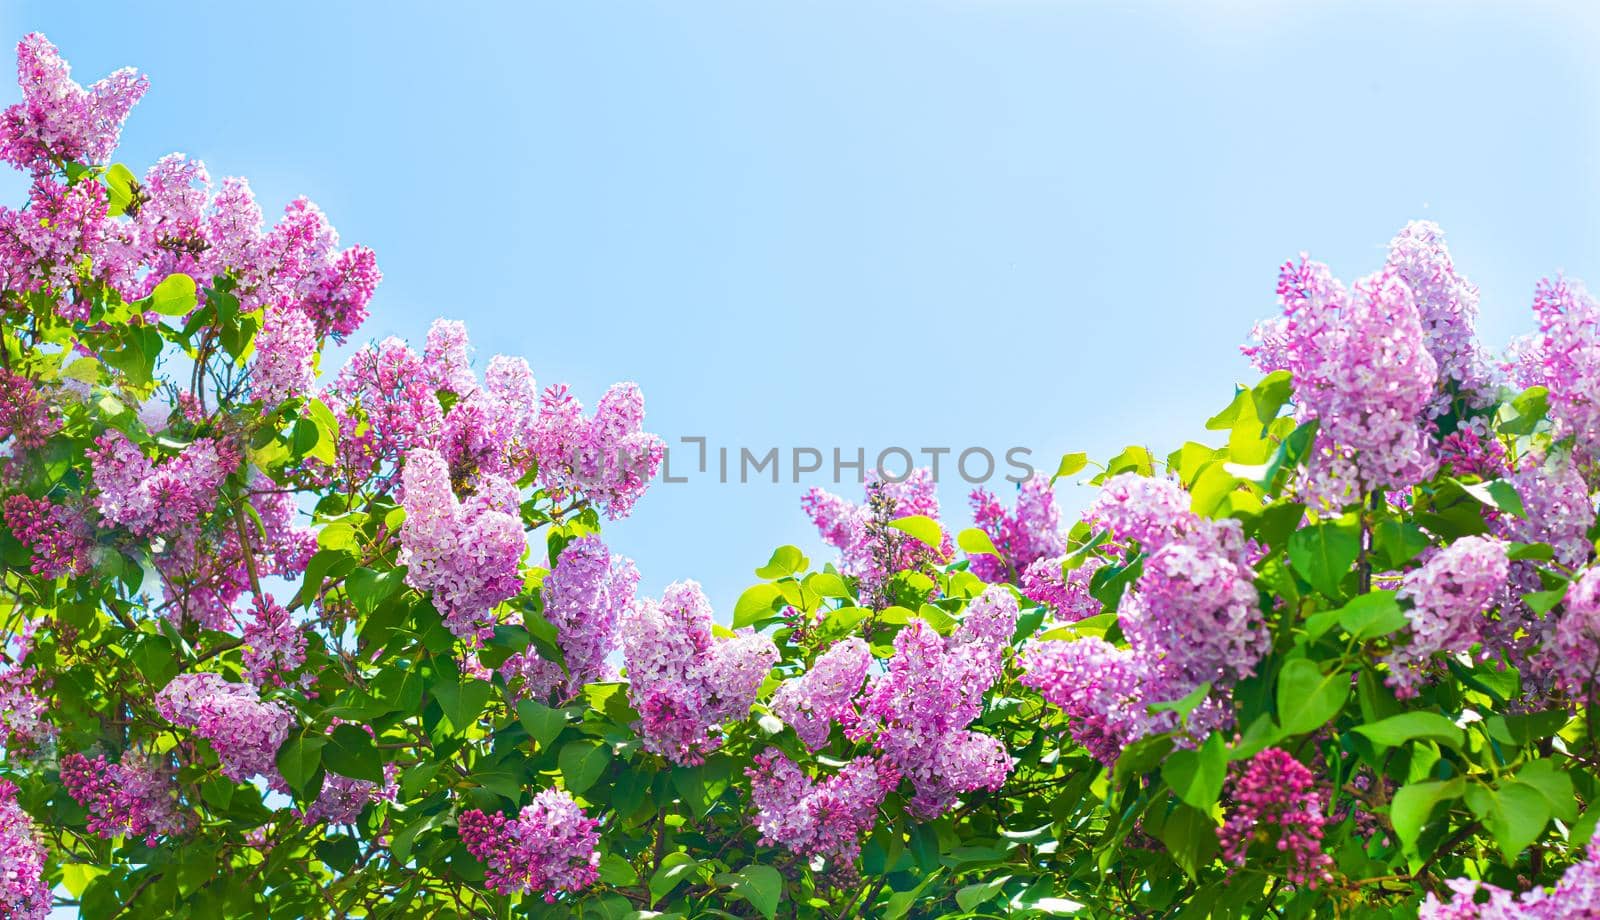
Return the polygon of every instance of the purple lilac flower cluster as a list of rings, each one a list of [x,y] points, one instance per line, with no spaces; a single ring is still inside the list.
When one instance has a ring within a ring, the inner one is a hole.
[[[660,602],[648,597],[638,599],[624,614],[621,626],[622,650],[628,678],[630,702],[641,717],[638,727],[644,748],[680,764],[696,764],[721,746],[720,723],[747,716],[761,683],[778,659],[778,651],[770,639],[747,630],[722,639],[714,636],[711,604],[696,581],[668,585]]]
[[[1293,375],[1295,398],[1302,419],[1319,421],[1318,447],[1309,462],[1303,487],[1306,497],[1336,510],[1381,488],[1405,488],[1429,478],[1437,463],[1430,449],[1431,426],[1426,417],[1437,391],[1438,365],[1428,347],[1415,294],[1392,266],[1346,289],[1323,264],[1302,259],[1283,266],[1277,291],[1284,315],[1256,326],[1256,344],[1244,348],[1262,372],[1288,370]]]
[[[143,839],[147,846],[156,846],[162,837],[181,835],[187,828],[187,823],[176,811],[176,787],[171,772],[130,751],[117,763],[108,763],[103,754],[91,760],[82,754],[74,753],[61,758],[60,772],[63,785],[69,794],[88,811],[87,829],[105,840],[125,836]]]
[[[548,788],[538,793],[516,818],[474,810],[463,812],[459,819],[459,833],[469,852],[487,866],[486,887],[503,894],[540,893],[547,902],[554,902],[560,892],[579,892],[593,884],[598,876],[598,820],[588,818],[567,792]]]
[[[1407,574],[1396,597],[1411,604],[1407,614],[1410,630],[1409,642],[1394,649],[1386,659],[1389,669],[1386,680],[1401,698],[1414,697],[1425,676],[1426,666],[1441,654],[1451,655],[1467,653],[1482,642],[1490,622],[1489,615],[1510,577],[1510,566],[1505,545],[1496,539],[1467,535],[1433,554],[1422,567]]]
[[[849,733],[856,738],[870,737],[885,763],[913,786],[914,794],[907,806],[911,813],[927,820],[944,812],[961,793],[983,788],[998,789],[1011,770],[1012,760],[1000,740],[968,728],[981,715],[983,696],[999,678],[1020,611],[1012,591],[995,585],[970,602],[961,623],[949,638],[940,636],[925,620],[915,620],[895,636],[894,653],[885,672],[876,676],[866,690],[860,706],[860,717]]]
[[[996,497],[985,489],[975,489],[970,496],[975,525],[987,534],[1000,556],[985,554],[969,555],[971,571],[986,582],[1016,581],[1037,562],[1053,557],[1060,557],[1066,547],[1066,540],[1060,529],[1060,515],[1049,476],[1033,476],[1021,483],[1014,509],[1007,511]]]
[[[813,662],[809,670],[799,677],[785,681],[774,694],[770,702],[772,712],[790,726],[808,749],[815,751],[826,744],[834,724],[840,725],[848,732],[857,727],[857,697],[865,684],[872,661],[871,649],[866,641],[856,636],[849,636],[833,645]]]
[[[754,766],[745,770],[751,784],[756,827],[764,844],[778,845],[800,856],[830,859],[837,865],[850,866],[859,854],[861,836],[872,829],[883,797],[897,785],[899,777],[890,766],[875,757],[855,757],[830,776],[814,780],[780,751],[768,750],[755,757]]]
[[[89,570],[91,543],[90,529],[81,515],[64,506],[55,504],[47,499],[35,500],[19,493],[6,498],[3,507],[3,517],[6,526],[18,541],[29,548],[32,556],[30,570],[35,574],[47,578],[83,574]]]
[[[99,490],[94,502],[106,524],[121,526],[138,535],[170,534],[191,524],[214,506],[222,480],[239,466],[238,452],[225,442],[202,437],[188,444],[178,455],[155,463],[124,434],[112,429],[96,440],[98,450],[90,452],[95,487]]]
[[[919,570],[931,564],[941,564],[953,558],[955,544],[948,533],[942,533],[941,547],[934,549],[887,525],[897,519],[917,514],[938,520],[939,506],[935,482],[929,469],[917,468],[901,481],[869,480],[866,485],[867,501],[859,505],[815,486],[802,497],[801,505],[825,542],[841,551],[840,571],[859,580],[859,595],[863,604],[877,609],[890,603],[886,593],[890,577],[898,571]]]
[[[500,477],[483,477],[476,492],[463,501],[457,500],[446,461],[436,450],[418,449],[411,453],[404,467],[401,497],[407,515],[401,527],[399,564],[407,566],[406,583],[430,594],[446,625],[458,637],[484,638],[493,633],[493,606],[519,593],[523,582],[518,567],[526,548],[516,487]]]
[[[209,742],[219,758],[224,775],[239,782],[247,782],[262,775],[274,789],[285,788],[276,766],[276,755],[288,735],[292,721],[291,711],[277,702],[262,702],[255,688],[247,684],[231,683],[216,673],[180,674],[156,695],[156,708],[161,717],[177,726],[188,728]]]
[[[1535,888],[1518,895],[1497,886],[1474,879],[1458,878],[1447,883],[1454,894],[1449,901],[1441,901],[1435,893],[1430,892],[1420,907],[1418,920],[1560,920],[1600,916],[1600,840],[1590,840],[1585,859],[1568,868],[1553,890]],[[1480,895],[1488,895],[1480,904]]]
[[[1230,784],[1229,797],[1231,804],[1225,821],[1218,833],[1223,859],[1237,867],[1245,866],[1248,849],[1255,840],[1266,839],[1282,855],[1286,863],[1285,878],[1293,884],[1314,888],[1331,877],[1332,858],[1322,851],[1323,826],[1326,821],[1323,798],[1315,787],[1315,779],[1310,769],[1279,748],[1268,748],[1255,755],[1240,774]]]
[[[1024,652],[1025,682],[1069,714],[1073,736],[1105,763],[1113,763],[1125,745],[1143,736],[1175,727],[1175,715],[1148,713],[1148,704],[1179,699],[1208,682],[1213,690],[1188,717],[1188,730],[1196,738],[1232,723],[1232,711],[1224,692],[1240,679],[1250,676],[1270,643],[1254,582],[1251,553],[1237,520],[1212,521],[1190,512],[1186,493],[1173,481],[1124,473],[1110,478],[1087,510],[1084,519],[1124,545],[1137,545],[1144,556],[1143,571],[1133,588],[1124,594],[1117,614],[1130,647],[1118,648],[1097,637],[1032,643]]]
[[[0,779],[0,918],[7,920],[47,920],[51,913],[52,901],[50,887],[43,879],[47,853],[28,814],[17,801],[17,787],[8,780]]]
[[[1432,221],[1412,221],[1391,240],[1387,268],[1410,288],[1418,311],[1426,347],[1436,364],[1441,385],[1428,408],[1429,417],[1439,418],[1458,408],[1444,384],[1452,385],[1465,410],[1479,411],[1495,403],[1498,382],[1487,357],[1476,338],[1479,295],[1477,287],[1458,275],[1440,227]]]
[[[587,535],[566,546],[542,587],[545,619],[554,626],[566,668],[542,656],[533,645],[510,658],[499,668],[513,697],[548,701],[554,696],[563,701],[575,697],[585,684],[607,679],[611,670],[606,658],[616,649],[619,618],[634,603],[639,574],[631,560],[613,556],[598,536]]]

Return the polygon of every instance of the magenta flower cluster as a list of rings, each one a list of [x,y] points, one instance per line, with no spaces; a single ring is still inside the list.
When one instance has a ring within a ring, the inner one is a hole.
[[[929,470],[922,468],[912,470],[905,480],[894,481],[872,479],[866,483],[867,501],[859,505],[815,486],[802,497],[801,505],[825,542],[841,551],[840,570],[846,575],[859,579],[859,595],[864,605],[877,608],[889,604],[886,593],[890,576],[901,570],[919,570],[931,564],[941,564],[953,558],[955,544],[948,533],[943,533],[941,545],[937,550],[887,525],[896,519],[916,515],[938,520],[940,509],[935,482]]]
[[[486,866],[486,887],[504,894],[537,893],[553,903],[560,892],[578,893],[593,884],[598,876],[598,821],[588,817],[567,792],[548,788],[538,793],[515,818],[470,809],[459,816],[459,833],[469,852]]]
[[[1583,860],[1569,867],[1553,889],[1535,888],[1518,895],[1502,888],[1476,879],[1458,878],[1447,883],[1453,894],[1449,901],[1442,901],[1434,892],[1429,892],[1419,909],[1419,920],[1563,920],[1600,916],[1600,840],[1591,840]]]
[[[897,633],[887,671],[875,677],[864,693],[858,722],[849,730],[855,738],[871,738],[884,763],[914,787],[908,811],[926,820],[943,813],[962,793],[980,789],[999,789],[1011,771],[1012,760],[1001,740],[968,728],[981,714],[984,696],[1000,677],[1019,614],[1016,599],[1008,588],[993,586],[969,603],[960,626],[946,639],[924,620],[917,620]]]
[[[401,496],[406,516],[401,528],[400,564],[407,566],[406,583],[429,594],[451,632],[460,637],[485,638],[492,633],[494,619],[491,608],[519,592],[523,583],[518,567],[526,548],[517,491],[513,484],[496,476],[482,477],[476,492],[461,502],[454,493],[448,465],[438,452],[419,448],[411,453],[404,466]]]
[[[1514,351],[1511,372],[1516,383],[1523,387],[1546,386],[1551,414],[1558,437],[1573,437],[1582,455],[1593,460],[1600,456],[1600,305],[1576,282],[1559,277],[1554,281],[1543,279],[1536,287],[1533,306],[1541,331]]]
[[[612,674],[606,658],[617,648],[618,625],[623,612],[633,605],[640,574],[630,560],[613,556],[598,536],[588,535],[566,545],[542,588],[545,619],[554,626],[566,668],[542,656],[534,645],[511,657],[499,668],[514,698],[566,701],[576,696],[586,684],[607,679]]]
[[[66,162],[104,164],[117,146],[123,121],[148,88],[148,80],[129,67],[118,71],[85,89],[71,79],[70,66],[44,36],[36,33],[27,36],[18,44],[18,80],[24,99],[0,113],[0,158],[20,169],[41,175]]]
[[[832,860],[837,865],[851,865],[859,854],[861,837],[874,827],[878,809],[887,793],[898,784],[898,774],[882,760],[865,756],[851,759],[834,774],[815,780],[780,751],[769,750],[757,755],[746,773],[751,783],[751,803],[755,809],[755,825],[764,844],[781,846],[797,855]]]
[[[1432,221],[1412,221],[1391,240],[1387,268],[1410,288],[1418,312],[1426,348],[1435,361],[1441,384],[1449,381],[1459,399],[1459,406],[1446,386],[1440,386],[1428,408],[1428,415],[1435,419],[1449,414],[1453,408],[1470,412],[1484,409],[1495,401],[1498,382],[1489,360],[1476,338],[1479,289],[1457,273],[1440,227]]]
[[[697,582],[687,581],[668,585],[660,602],[648,597],[638,599],[624,614],[621,625],[622,647],[632,706],[642,716],[638,726],[644,748],[680,764],[696,764],[721,746],[720,727],[724,721],[746,718],[764,678],[778,659],[778,651],[770,639],[747,630],[726,638],[714,636],[712,607]]]
[[[970,555],[970,570],[981,579],[990,583],[1016,581],[1037,562],[1062,555],[1067,542],[1060,529],[1060,516],[1050,478],[1045,476],[1033,476],[1021,483],[1014,509],[1008,511],[993,494],[982,488],[973,491],[970,497],[975,525],[987,534],[1000,555],[982,554]]]
[[[1286,865],[1285,878],[1293,884],[1314,888],[1331,877],[1332,858],[1322,851],[1323,827],[1326,821],[1323,798],[1316,788],[1312,771],[1280,748],[1268,748],[1255,755],[1241,773],[1230,782],[1228,814],[1218,834],[1223,859],[1237,867],[1244,867],[1251,844],[1259,842],[1274,848]]]
[[[46,578],[85,574],[90,568],[91,530],[81,515],[64,506],[55,504],[46,499],[35,500],[19,493],[6,498],[3,507],[4,523],[15,538],[31,551],[30,571]]]
[[[1396,597],[1408,603],[1409,641],[1395,648],[1387,658],[1389,670],[1386,680],[1401,698],[1413,697],[1424,678],[1426,666],[1439,654],[1452,655],[1470,652],[1483,641],[1489,622],[1489,616],[1511,573],[1505,545],[1496,539],[1467,535],[1433,554],[1422,567],[1407,574]]]
[[[1098,637],[1033,643],[1024,651],[1024,681],[1069,715],[1072,735],[1104,763],[1111,764],[1129,742],[1177,726],[1173,713],[1150,714],[1147,705],[1183,698],[1206,683],[1212,690],[1188,716],[1187,729],[1195,738],[1231,724],[1233,715],[1224,691],[1253,672],[1270,643],[1254,581],[1251,553],[1237,520],[1208,520],[1190,511],[1187,495],[1174,481],[1123,473],[1109,479],[1085,513],[1085,520],[1124,546],[1136,545],[1143,555],[1143,573],[1122,598],[1117,615],[1129,647],[1119,648]]]
[[[816,659],[804,674],[783,682],[769,702],[770,710],[792,728],[808,749],[815,751],[827,744],[833,725],[841,725],[847,732],[855,730],[858,721],[857,698],[866,681],[873,660],[869,645],[861,637],[849,636],[835,643]]]
[[[1429,350],[1415,296],[1393,266],[1346,289],[1323,264],[1302,259],[1284,264],[1277,289],[1284,316],[1257,326],[1255,345],[1244,348],[1262,372],[1288,370],[1293,376],[1295,398],[1301,418],[1319,422],[1316,451],[1309,461],[1303,486],[1307,498],[1338,509],[1380,488],[1405,488],[1429,478],[1437,464],[1429,444],[1431,426],[1426,417],[1437,392],[1438,365]]]
[[[69,754],[61,759],[60,774],[64,788],[88,813],[87,830],[104,839],[123,837],[142,838],[147,846],[156,846],[162,837],[182,834],[188,826],[176,809],[176,789],[172,773],[130,750],[118,763],[108,763],[103,754],[91,760],[82,754]]]
[[[0,779],[0,916],[8,920],[47,920],[51,913],[52,901],[50,886],[43,879],[47,853],[28,814],[17,801],[17,787],[8,780]]]
[[[272,788],[283,789],[283,782],[276,765],[276,754],[289,734],[293,714],[280,703],[261,701],[256,689],[247,684],[231,683],[216,673],[180,674],[156,695],[156,707],[159,714],[173,725],[193,730],[197,736],[208,741],[218,757],[224,775],[239,782],[247,782],[258,776],[265,777]]]
[[[235,450],[224,442],[207,438],[196,439],[175,456],[156,462],[149,459],[142,449],[121,432],[112,429],[96,440],[97,450],[89,452],[97,494],[95,502],[105,524],[121,526],[138,535],[170,534],[191,524],[215,505],[219,488],[225,477],[236,469],[240,460]]]
[[[306,681],[295,679],[295,674],[306,661],[306,637],[304,631],[295,623],[286,609],[269,596],[255,598],[252,608],[252,620],[244,629],[242,639],[242,661],[247,679],[258,688],[279,687]]]

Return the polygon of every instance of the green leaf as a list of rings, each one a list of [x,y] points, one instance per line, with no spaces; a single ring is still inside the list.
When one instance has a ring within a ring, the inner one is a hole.
[[[475,678],[467,678],[457,683],[447,679],[439,681],[431,689],[431,694],[439,703],[451,726],[458,730],[464,729],[475,723],[483,713],[492,692],[492,686],[486,681]]]
[[[329,772],[352,779],[364,780],[380,784],[385,781],[382,760],[371,736],[364,730],[355,725],[346,723],[334,727],[322,752],[322,762]]]
[[[1228,758],[1227,749],[1220,732],[1212,732],[1200,749],[1174,750],[1162,766],[1162,776],[1181,800],[1207,814],[1218,800],[1226,777]]]
[[[783,876],[776,869],[768,865],[752,864],[736,872],[716,876],[717,883],[731,889],[734,894],[747,900],[768,920],[773,920],[784,888]]]
[[[966,528],[959,533],[957,537],[958,546],[964,551],[972,555],[988,555],[1000,557],[1000,553],[986,532],[977,528]]]
[[[195,280],[187,274],[173,273],[157,284],[150,296],[152,308],[159,314],[171,316],[179,316],[187,314],[197,306],[197,290]]]
[[[1320,592],[1329,597],[1339,597],[1341,582],[1359,556],[1360,540],[1356,534],[1330,523],[1322,523],[1298,531],[1291,536],[1289,543],[1289,554],[1291,566]]]
[[[1052,484],[1056,480],[1073,475],[1081,471],[1087,466],[1088,458],[1087,454],[1083,452],[1075,452],[1063,455],[1057,470],[1052,478]]]
[[[319,733],[300,732],[290,736],[279,749],[275,760],[280,773],[291,788],[296,791],[303,791],[321,766],[321,753],[327,742],[327,738]]]
[[[107,216],[112,217],[122,216],[133,201],[138,182],[135,176],[127,166],[121,163],[115,163],[105,172],[104,177],[108,192],[108,203]],[[81,892],[73,892],[75,896]]]
[[[943,532],[938,522],[924,515],[911,515],[889,522],[890,527],[908,534],[932,548],[937,549],[942,547]]]
[[[1539,759],[1527,763],[1514,777],[1515,782],[1537,789],[1547,802],[1552,816],[1570,825],[1579,819],[1573,783],[1570,775],[1559,768],[1555,762],[1549,759]]]
[[[1542,591],[1523,594],[1522,599],[1535,613],[1542,615],[1547,613],[1563,600],[1568,587],[1564,585],[1558,588]]]
[[[808,561],[799,548],[791,545],[784,545],[774,551],[767,565],[755,570],[755,575],[760,578],[773,580],[801,572],[808,566]]]
[[[1285,733],[1291,735],[1308,733],[1321,727],[1338,714],[1348,700],[1351,690],[1350,673],[1337,670],[1330,674],[1324,674],[1315,662],[1305,659],[1295,659],[1287,663],[1280,672],[1277,691],[1278,722]]]
[[[1454,748],[1459,749],[1464,742],[1464,733],[1449,718],[1436,713],[1421,711],[1412,711],[1389,717],[1373,723],[1356,727],[1354,731],[1366,737],[1381,747],[1397,747],[1411,740],[1428,740]]]
[[[1269,374],[1252,388],[1251,395],[1257,417],[1264,425],[1271,421],[1292,396],[1292,374],[1286,370],[1278,370]]]
[[[558,766],[568,791],[579,795],[591,788],[605,771],[612,758],[610,747],[600,742],[587,740],[576,740],[568,743],[561,748],[558,757]]]
[[[697,870],[700,864],[695,858],[681,851],[673,851],[663,856],[660,866],[649,880],[650,904],[653,906]]]
[[[606,853],[601,858],[598,868],[600,880],[609,885],[616,887],[629,887],[638,883],[638,874],[627,860],[614,853]]]
[[[987,881],[967,885],[957,891],[955,896],[958,906],[964,911],[972,912],[975,907],[988,902],[1001,893],[1005,885],[1013,877],[1007,874]]]
[[[1209,815],[1188,805],[1179,805],[1162,823],[1158,835],[1177,863],[1191,879],[1196,879],[1200,870],[1211,862],[1217,846],[1215,827]]]
[[[532,699],[518,701],[516,708],[518,719],[531,737],[541,748],[545,748],[559,736],[567,722],[567,714],[564,710],[552,708]]]
[[[1407,854],[1415,853],[1417,839],[1436,805],[1440,802],[1460,797],[1465,788],[1465,782],[1460,776],[1447,781],[1433,780],[1407,784],[1397,790],[1391,802],[1390,822]]]
[[[1503,480],[1494,480],[1488,482],[1472,484],[1458,483],[1464,491],[1482,503],[1517,517],[1525,518],[1526,514],[1521,498],[1513,485]]]
[[[1529,784],[1512,782],[1495,789],[1476,784],[1466,788],[1465,797],[1468,806],[1490,831],[1495,838],[1507,864],[1513,864],[1521,852],[1541,834],[1551,815],[1550,803],[1539,789]]]
[[[362,616],[370,616],[374,609],[402,587],[404,575],[399,569],[380,573],[368,568],[362,567],[351,572],[346,581],[345,585],[348,596]]]
[[[765,618],[773,613],[775,604],[783,598],[783,593],[777,585],[769,583],[753,585],[745,591],[736,602],[732,624],[735,629],[751,625]]]
[[[1195,709],[1209,694],[1212,688],[1211,682],[1207,681],[1202,683],[1189,693],[1179,700],[1158,702],[1149,704],[1147,708],[1149,712],[1154,713],[1166,711],[1171,711],[1177,714],[1180,718],[1185,717]]]

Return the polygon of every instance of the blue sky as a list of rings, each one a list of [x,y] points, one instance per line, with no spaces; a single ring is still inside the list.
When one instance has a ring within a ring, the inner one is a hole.
[[[480,352],[525,354],[543,383],[568,381],[589,404],[614,380],[639,381],[654,431],[739,448],[1029,447],[1042,467],[1079,448],[1103,459],[1135,441],[1164,452],[1192,437],[1248,370],[1235,350],[1255,319],[1272,311],[1276,265],[1304,248],[1349,280],[1379,267],[1385,243],[1408,218],[1432,218],[1444,225],[1460,268],[1483,289],[1483,336],[1496,346],[1528,327],[1534,281],[1559,270],[1600,283],[1600,19],[1581,4],[1255,3],[851,2],[804,3],[454,4],[110,4],[10,2],[0,7],[0,36],[45,31],[86,82],[128,63],[149,73],[153,88],[131,117],[119,158],[139,171],[172,149],[205,159],[214,176],[247,175],[271,211],[298,193],[318,201],[348,241],[374,246],[386,277],[364,335],[420,337],[438,314],[467,320]],[[629,520],[607,530],[612,547],[637,559],[651,592],[680,577],[702,580],[724,618],[772,547],[792,541],[826,558],[797,504],[803,485],[695,481],[656,486]],[[965,484],[949,477],[941,493],[954,519],[965,520]],[[1063,505],[1081,507],[1088,490],[1062,484]]]

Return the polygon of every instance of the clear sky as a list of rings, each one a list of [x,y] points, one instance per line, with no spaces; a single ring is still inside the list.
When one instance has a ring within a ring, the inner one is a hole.
[[[1132,441],[1164,452],[1195,436],[1248,370],[1235,350],[1255,319],[1271,312],[1278,263],[1306,249],[1348,281],[1380,267],[1386,241],[1410,218],[1440,221],[1462,271],[1483,289],[1485,338],[1497,346],[1529,326],[1534,281],[1559,270],[1600,283],[1600,19],[1583,4],[1262,3],[876,2],[444,3],[96,4],[5,0],[0,36],[45,31],[85,83],[127,63],[148,72],[153,88],[131,116],[120,157],[138,172],[172,149],[205,159],[214,176],[246,175],[271,211],[302,192],[321,204],[347,241],[374,246],[386,277],[365,335],[420,338],[435,315],[466,319],[484,362],[495,351],[526,355],[543,384],[567,380],[590,405],[611,381],[639,381],[654,431],[734,448],[1029,448],[1042,467],[1072,449],[1104,459]],[[723,618],[773,546],[791,541],[822,554],[784,469],[785,482],[658,484],[608,539],[638,561],[651,592],[680,577],[703,581]],[[965,484],[948,476],[941,492],[952,517],[965,521]],[[1062,484],[1063,504],[1079,508],[1088,490]],[[20,199],[20,182],[0,182],[9,201]]]

